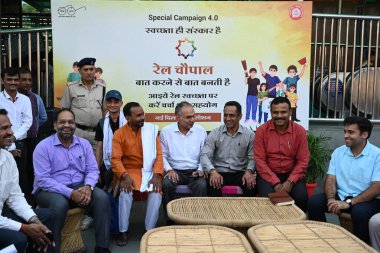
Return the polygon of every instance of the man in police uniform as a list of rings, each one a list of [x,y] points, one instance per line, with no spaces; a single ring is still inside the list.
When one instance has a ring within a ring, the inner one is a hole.
[[[62,108],[66,108],[70,109],[74,112],[76,125],[75,135],[87,139],[91,144],[94,150],[96,149],[95,132],[96,125],[102,117],[102,113],[104,106],[105,88],[104,84],[95,80],[95,66],[96,58],[84,58],[78,62],[79,72],[82,78],[78,81],[70,82],[65,89],[63,99],[62,97],[61,104]]]

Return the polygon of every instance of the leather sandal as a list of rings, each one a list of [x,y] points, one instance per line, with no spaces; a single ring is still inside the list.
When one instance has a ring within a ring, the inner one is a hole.
[[[119,233],[116,239],[116,245],[121,246],[125,246],[127,244],[128,238],[128,232],[122,232],[120,233]]]

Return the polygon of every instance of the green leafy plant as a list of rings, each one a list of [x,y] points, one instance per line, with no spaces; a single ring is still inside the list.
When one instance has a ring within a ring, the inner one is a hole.
[[[315,135],[311,132],[308,132],[307,135],[308,145],[310,152],[309,164],[308,169],[306,175],[306,179],[307,183],[315,183],[319,179],[323,178],[326,173],[326,164],[330,159],[332,150],[328,147],[328,142],[332,138],[324,133],[321,133],[319,136]]]

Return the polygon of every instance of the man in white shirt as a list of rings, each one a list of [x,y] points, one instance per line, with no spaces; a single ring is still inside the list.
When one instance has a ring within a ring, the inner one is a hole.
[[[164,208],[166,208],[167,203],[174,199],[175,195],[175,190],[177,185],[187,185],[191,191],[193,196],[206,196],[207,192],[207,183],[204,177],[204,173],[200,161],[200,154],[207,136],[206,131],[200,125],[194,124],[195,114],[193,106],[189,103],[184,101],[176,105],[175,112],[177,122],[167,126],[160,132],[160,140],[162,148],[164,164],[164,167],[166,174],[162,182]]]
[[[13,134],[12,144],[8,149],[15,158],[19,172],[20,178],[20,186],[22,190],[26,195],[26,196],[30,203],[32,201],[31,192],[31,188],[29,187],[27,174],[27,146],[23,141],[27,137],[27,133],[31,126],[33,121],[31,103],[28,97],[19,93],[18,91],[20,79],[19,74],[19,68],[13,67],[4,70],[1,74],[2,80],[2,84],[4,88],[0,95],[0,109],[6,109],[8,112],[8,116],[11,122]]]
[[[47,227],[52,227],[54,220],[54,213],[49,209],[38,209],[33,211],[27,203],[19,186],[18,177],[18,172],[15,161],[11,154],[3,148],[11,145],[14,138],[14,134],[11,128],[11,123],[7,115],[7,111],[0,108],[0,198],[0,251],[4,248],[13,244],[16,248],[18,252],[25,252],[25,248],[29,252],[37,251],[38,249],[43,250],[53,251],[53,247],[49,247],[49,244],[53,246],[48,237],[51,232]],[[28,245],[28,240],[32,240],[34,242]]]

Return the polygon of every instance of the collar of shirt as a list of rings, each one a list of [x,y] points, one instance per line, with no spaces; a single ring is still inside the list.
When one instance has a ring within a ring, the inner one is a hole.
[[[13,98],[4,90],[3,89],[3,93],[5,97],[5,98],[14,102],[15,101],[19,98],[19,92],[16,93],[15,100],[13,101]]]
[[[91,84],[91,89],[96,88],[94,87],[100,86],[104,87],[104,84],[98,80],[94,79],[92,85]],[[85,87],[86,87],[83,83],[81,78],[78,82],[79,85]]]
[[[362,156],[368,156],[370,151],[370,146],[371,146],[369,141],[367,139],[367,142],[364,148],[360,154],[356,157],[354,155],[349,147],[346,147],[346,154],[352,157],[358,158]]]
[[[34,93],[29,90],[30,91],[28,91],[24,94],[29,97],[32,96],[34,96]]]
[[[180,134],[184,135],[179,129],[178,125],[178,121],[173,128],[173,132],[178,132]],[[186,136],[193,132],[193,126],[186,134]]]
[[[57,134],[55,134],[54,137],[53,144],[54,146],[63,145],[59,139]],[[75,136],[73,136],[73,140],[69,147],[71,147],[75,145],[79,144],[79,141],[77,137]]]
[[[227,130],[227,128],[224,124],[223,127],[222,132],[227,134],[228,135],[235,136],[239,133],[242,134],[243,132],[242,126],[239,124],[239,127],[237,131],[234,135],[230,134]]]
[[[139,128],[137,133],[133,130],[134,129],[130,126],[128,122],[122,127],[128,128],[127,129],[127,130],[132,132],[134,135],[135,136],[137,136],[140,131],[141,131],[142,127]]]
[[[286,131],[283,133],[293,133],[293,122],[289,120],[288,123],[288,127]],[[274,125],[273,119],[272,118],[269,122],[269,130],[273,130],[277,132]]]

